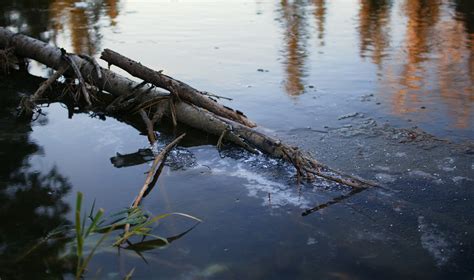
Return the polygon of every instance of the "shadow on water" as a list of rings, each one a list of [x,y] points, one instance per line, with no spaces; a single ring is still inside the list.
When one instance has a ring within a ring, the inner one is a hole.
[[[70,192],[71,186],[67,179],[54,168],[47,171],[33,169],[29,163],[29,159],[32,155],[41,154],[41,147],[30,140],[31,124],[17,121],[15,114],[17,105],[20,99],[20,93],[30,93],[36,86],[38,81],[29,81],[27,76],[20,76],[13,79],[0,79],[2,91],[0,98],[0,142],[2,162],[0,166],[0,219],[2,223],[0,230],[0,275],[6,279],[41,279],[49,277],[58,278],[71,270],[66,264],[59,259],[65,248],[65,241],[58,240],[49,242],[27,257],[19,259],[21,255],[25,253],[49,232],[60,225],[64,225],[69,223],[66,217],[70,206],[62,200]]]

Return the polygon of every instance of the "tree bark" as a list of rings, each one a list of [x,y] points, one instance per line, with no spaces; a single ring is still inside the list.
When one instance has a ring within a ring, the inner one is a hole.
[[[205,109],[217,115],[237,122],[250,127],[256,127],[255,123],[249,120],[240,112],[224,106],[205,96],[199,91],[185,83],[168,76],[149,68],[110,49],[106,49],[101,53],[101,58],[109,63],[123,69],[133,76],[140,78],[145,81],[152,83],[156,86],[167,90],[173,94],[179,99],[181,99],[189,103]]]

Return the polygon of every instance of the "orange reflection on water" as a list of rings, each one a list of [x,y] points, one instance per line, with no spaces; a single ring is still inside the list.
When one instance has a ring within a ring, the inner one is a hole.
[[[385,52],[390,40],[387,28],[390,18],[390,6],[391,1],[387,0],[373,1],[375,0],[360,0],[359,19],[359,23],[360,55],[364,58],[369,51],[373,62],[380,66],[382,65],[382,60],[385,55]]]
[[[318,35],[318,39],[320,42],[320,46],[324,46],[325,21],[326,13],[326,0],[313,0],[315,8],[314,11],[314,16],[316,20],[316,23]]]
[[[472,39],[474,35],[467,33],[465,23],[454,16],[452,6],[438,0],[406,0],[400,8],[406,19],[404,38],[401,47],[392,49],[391,59],[383,59],[383,50],[387,45],[384,40],[384,32],[380,31],[385,22],[372,22],[388,16],[386,9],[370,9],[374,1],[361,1],[361,9],[359,15],[360,24],[359,28],[361,44],[360,49],[361,56],[368,55],[372,57],[372,61],[379,66],[379,71],[384,66],[384,70],[380,72],[382,91],[391,102],[392,112],[397,115],[412,113],[411,118],[424,118],[429,114],[433,115],[439,113],[441,118],[448,117],[452,127],[460,129],[468,129],[472,121],[474,81],[473,66],[474,49]]]
[[[285,34],[286,52],[286,69],[287,77],[285,83],[285,88],[287,93],[292,96],[298,95],[302,93],[304,89],[302,79],[304,63],[304,56],[303,54],[305,50],[302,41],[302,28],[303,14],[301,10],[303,7],[299,3],[282,0],[281,3],[281,9],[284,26],[286,30]]]
[[[53,38],[57,44],[57,35],[66,33],[70,38],[73,52],[91,55],[95,54],[99,49],[101,36],[98,22],[104,14],[104,9],[110,20],[110,24],[115,26],[117,17],[119,13],[118,8],[118,0],[106,0],[106,2],[79,2],[75,0],[52,0],[49,7],[50,17],[52,24]]]
[[[441,22],[437,31],[441,38],[445,38],[440,43],[439,50],[438,70],[439,76],[438,80],[440,93],[443,100],[448,106],[448,113],[453,120],[455,128],[468,128],[472,112],[472,103],[474,100],[474,89],[472,67],[471,63],[473,55],[472,42],[472,35],[466,36],[462,22],[450,20]],[[471,45],[471,48],[459,47]]]

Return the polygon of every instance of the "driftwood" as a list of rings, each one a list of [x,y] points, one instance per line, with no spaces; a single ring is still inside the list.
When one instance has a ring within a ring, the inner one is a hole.
[[[184,133],[178,137],[170,143],[164,148],[162,150],[155,158],[152,165],[151,169],[149,171],[144,184],[139,193],[132,204],[131,208],[137,208],[140,204],[142,200],[146,193],[148,193],[153,186],[162,170],[158,165],[160,162],[162,167],[166,158],[169,153],[173,148],[175,146],[183,139],[186,134]],[[124,230],[125,234],[130,230],[130,224],[126,224]],[[123,242],[127,240],[125,236]]]
[[[255,123],[249,120],[241,113],[221,105],[201,92],[186,84],[148,68],[136,62],[110,50],[105,50],[101,57],[111,64],[116,65],[144,80],[142,83],[137,83],[105,68],[99,67],[89,59],[85,59],[80,56],[72,54],[67,54],[67,59],[74,62],[81,74],[79,75],[70,69],[64,73],[76,78],[83,77],[83,82],[99,90],[103,90],[109,93],[113,99],[107,107],[107,113],[122,114],[140,114],[146,125],[150,142],[155,142],[154,125],[163,115],[167,116],[175,122],[179,122],[217,136],[221,145],[224,140],[235,144],[253,152],[261,151],[275,157],[280,158],[294,165],[296,169],[298,182],[304,179],[312,180],[319,177],[334,181],[355,188],[365,188],[374,184],[336,171],[318,162],[309,155],[302,152],[297,148],[285,144],[280,141],[261,132],[255,127]],[[0,28],[0,47],[7,48],[13,48],[15,55],[36,60],[56,70],[60,69],[64,64],[64,51],[40,41],[27,36],[13,33],[4,28]],[[84,99],[88,106],[89,100]],[[94,100],[91,100],[94,107]]]
[[[140,203],[144,195],[147,191],[150,186],[151,183],[156,172],[155,172],[158,166],[158,163],[162,162],[163,160],[173,148],[175,146],[183,139],[186,134],[184,132],[183,134],[179,136],[165,147],[162,150],[155,158],[151,168],[148,174],[144,184],[141,190],[135,200],[132,207],[137,208]]]
[[[48,90],[54,82],[63,75],[68,68],[67,66],[62,66],[64,67],[61,67],[52,75],[44,82],[40,85],[36,92],[28,98],[26,98],[21,101],[21,105],[20,107],[21,109],[20,114],[28,114],[32,113],[38,101],[42,97],[46,90]]]
[[[239,110],[235,111],[222,105],[211,99],[205,96],[202,92],[195,89],[185,83],[168,76],[142,65],[139,63],[109,49],[105,49],[102,53],[101,58],[109,63],[109,65],[115,65],[123,69],[133,76],[139,77],[145,81],[151,83],[156,86],[167,90],[175,96],[178,100],[181,99],[197,106],[205,109],[219,116],[233,120],[249,127],[256,127],[256,124],[247,119]]]

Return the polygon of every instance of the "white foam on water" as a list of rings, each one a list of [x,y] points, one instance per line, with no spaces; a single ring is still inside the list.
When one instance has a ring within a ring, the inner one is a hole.
[[[452,171],[456,170],[455,160],[454,159],[450,157],[446,157],[438,164],[438,168],[441,170],[448,172],[452,172]]]
[[[436,224],[431,223],[426,223],[424,216],[418,216],[418,229],[421,234],[420,239],[422,247],[432,256],[438,267],[444,266],[448,263],[454,252],[454,250],[451,245],[446,235],[438,229]]]
[[[375,175],[375,178],[379,181],[383,183],[390,183],[395,182],[397,178],[395,176],[388,174],[383,173],[379,173]]]
[[[438,179],[435,176],[429,173],[419,170],[411,170],[413,171],[409,171],[409,175],[413,177],[420,177],[426,179]]]
[[[463,181],[473,181],[473,180],[467,177],[461,176],[456,176],[452,178],[451,178],[454,183],[459,183]]]
[[[247,182],[243,184],[248,191],[248,196],[262,199],[262,205],[274,208],[279,208],[287,205],[298,207],[302,209],[306,209],[310,207],[310,202],[299,194],[296,187],[274,181],[257,172],[246,169],[243,164],[227,159],[220,159],[218,160],[211,160],[201,161],[200,165],[210,167],[213,174],[220,174],[245,179]]]

